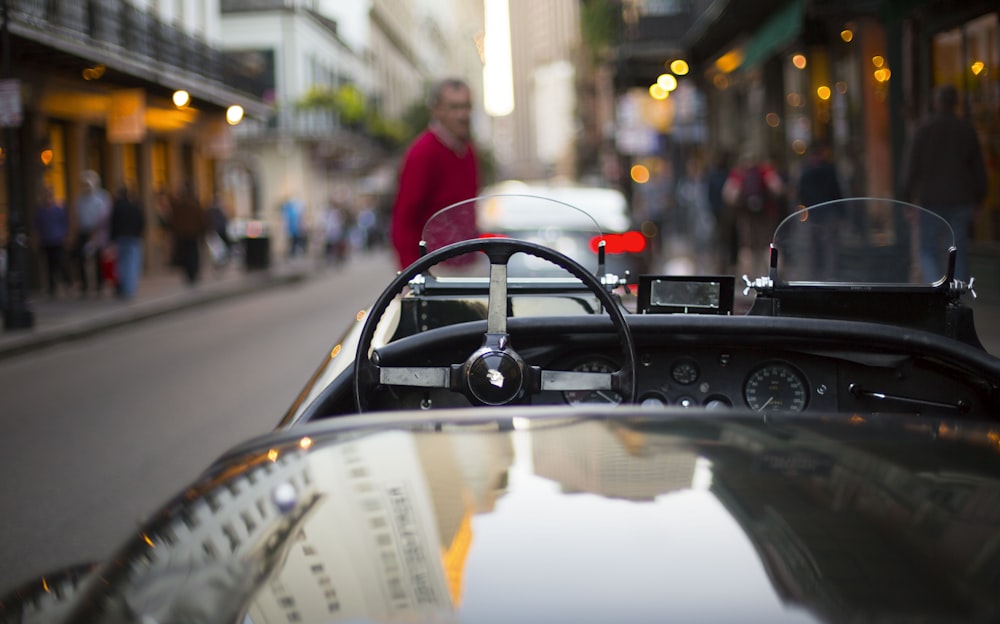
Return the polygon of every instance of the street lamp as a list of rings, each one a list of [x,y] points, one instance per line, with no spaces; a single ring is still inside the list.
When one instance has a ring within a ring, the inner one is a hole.
[[[226,121],[231,125],[238,125],[243,118],[244,114],[244,109],[238,105],[231,105],[226,112]]]
[[[172,96],[172,100],[174,104],[178,109],[182,109],[188,106],[190,102],[190,94],[185,90],[176,90]]]

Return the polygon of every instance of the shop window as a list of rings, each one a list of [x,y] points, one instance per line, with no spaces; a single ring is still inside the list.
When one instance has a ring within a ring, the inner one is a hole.
[[[977,129],[988,169],[989,193],[985,202],[985,215],[976,222],[975,235],[976,240],[1000,241],[1000,170],[996,164],[1000,153],[1000,84],[1000,32],[997,13],[990,13],[969,21],[956,28],[935,34],[932,40],[932,85],[953,84],[961,94],[960,114],[967,117]]]

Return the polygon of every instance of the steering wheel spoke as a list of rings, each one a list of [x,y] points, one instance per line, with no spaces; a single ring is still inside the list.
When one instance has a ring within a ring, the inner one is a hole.
[[[440,388],[453,389],[452,367],[390,367],[378,366],[378,382],[384,385],[394,385],[433,388]]]
[[[491,261],[487,315],[487,333],[492,334],[505,334],[507,323],[507,264]]]
[[[561,371],[541,370],[541,390],[563,391],[580,390],[619,390],[620,385],[614,373],[570,371]]]

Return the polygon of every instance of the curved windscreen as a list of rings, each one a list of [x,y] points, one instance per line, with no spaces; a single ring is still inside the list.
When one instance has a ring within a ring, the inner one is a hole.
[[[597,245],[606,238],[596,217],[590,212],[560,199],[523,194],[492,194],[471,199],[440,210],[429,219],[422,232],[422,239],[430,252],[460,241],[478,238],[507,238],[524,240],[542,245],[567,255],[592,272],[596,271],[598,262]],[[509,275],[516,277],[548,277],[568,274],[557,266],[545,260],[525,254],[517,254],[512,257],[508,266]],[[468,254],[445,263],[451,273],[464,266],[473,267],[482,262],[478,254]],[[612,226],[623,230],[627,228],[626,210],[623,203]]]
[[[781,284],[843,283],[856,284],[933,284],[950,277],[948,273],[949,253],[954,244],[954,236],[950,226],[938,215],[913,204],[882,198],[854,198],[823,203],[794,212],[780,223],[773,236],[772,244],[777,253],[777,281]]]

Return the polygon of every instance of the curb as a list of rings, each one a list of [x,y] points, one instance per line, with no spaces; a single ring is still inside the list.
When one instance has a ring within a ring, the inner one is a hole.
[[[55,345],[91,337],[127,325],[135,324],[167,315],[177,311],[196,308],[270,288],[302,282],[308,277],[308,271],[297,271],[283,274],[269,274],[249,275],[235,283],[222,285],[212,289],[195,290],[170,294],[156,299],[141,301],[106,314],[84,320],[70,321],[43,329],[28,330],[23,334],[6,337],[0,336],[0,360],[51,347]]]

